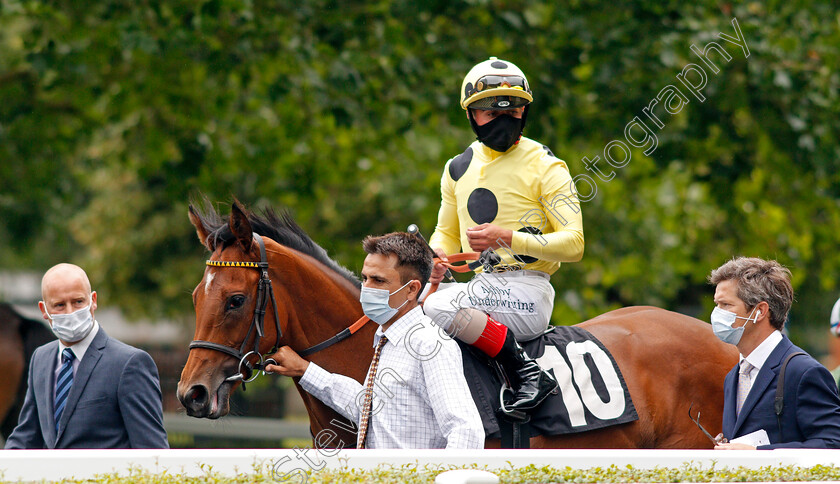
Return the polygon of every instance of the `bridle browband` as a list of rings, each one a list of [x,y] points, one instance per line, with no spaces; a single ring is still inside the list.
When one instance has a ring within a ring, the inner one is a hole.
[[[209,341],[193,340],[189,345],[190,350],[197,348],[215,350],[236,358],[239,362],[238,373],[226,379],[226,381],[242,380],[244,390],[244,383],[252,381],[257,377],[259,372],[254,372],[255,369],[263,371],[268,363],[260,352],[259,347],[261,339],[264,335],[264,320],[268,299],[271,298],[276,332],[276,339],[274,347],[266,354],[272,354],[278,350],[282,334],[278,316],[277,306],[269,274],[269,265],[267,259],[265,245],[261,236],[253,232],[253,237],[257,241],[260,251],[260,262],[221,261],[207,260],[205,265],[213,267],[241,267],[258,269],[260,273],[260,279],[258,283],[257,298],[252,321],[247,334],[238,350],[229,346]],[[249,340],[255,331],[255,336],[252,350],[245,352]],[[252,364],[247,360],[252,355],[259,356],[259,362]],[[247,381],[244,367],[253,375]]]

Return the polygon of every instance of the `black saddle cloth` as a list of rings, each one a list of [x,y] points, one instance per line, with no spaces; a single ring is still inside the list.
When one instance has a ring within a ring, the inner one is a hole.
[[[637,420],[638,416],[623,377],[614,359],[605,346],[589,332],[581,328],[569,326],[550,327],[541,337],[522,344],[528,354],[537,360],[541,367],[553,373],[561,389],[550,396],[538,407],[530,412],[531,418],[530,424],[531,436],[568,434],[592,430]],[[473,397],[483,421],[486,438],[500,438],[500,430],[496,412],[500,407],[500,382],[486,357],[468,345],[458,342],[462,349],[464,372]]]

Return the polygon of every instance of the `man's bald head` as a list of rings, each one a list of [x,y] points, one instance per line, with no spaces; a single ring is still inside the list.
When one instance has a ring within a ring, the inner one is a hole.
[[[88,276],[82,268],[73,264],[65,263],[60,263],[49,269],[43,276],[41,286],[43,300],[47,300],[47,296],[57,284],[65,285],[66,284],[81,284],[81,288],[88,294],[92,291]]]
[[[59,339],[67,346],[71,346],[85,337],[94,325],[93,315],[97,307],[97,293],[91,290],[91,286],[87,275],[84,270],[73,264],[62,263],[51,268],[43,275],[41,287],[43,300],[38,303],[44,319],[48,321]],[[66,315],[77,312],[83,317],[64,321],[62,325],[56,326],[55,315]],[[90,311],[89,318],[82,313],[85,308]],[[86,318],[86,325],[76,327],[78,322],[85,322]]]

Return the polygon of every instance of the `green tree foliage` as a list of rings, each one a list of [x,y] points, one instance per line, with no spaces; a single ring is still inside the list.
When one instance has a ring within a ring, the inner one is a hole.
[[[587,173],[582,157],[602,156],[599,167],[616,172],[583,207],[587,246],[583,262],[564,265],[553,279],[558,293],[554,322],[566,325],[626,304],[651,304],[704,317],[712,306],[706,274],[735,254],[776,258],[793,270],[799,301],[792,316],[794,333],[813,323],[820,332],[836,292],[840,255],[835,246],[840,227],[840,101],[838,8],[830,2],[657,2],[535,1],[523,5],[507,1],[413,2],[251,1],[61,2],[32,0],[0,2],[0,211],[0,258],[4,267],[42,269],[66,259],[85,266],[106,300],[116,302],[131,315],[179,315],[191,312],[189,293],[200,277],[204,256],[185,215],[189,198],[203,192],[213,201],[229,201],[233,195],[252,206],[287,207],[310,234],[341,262],[357,272],[361,265],[360,238],[419,223],[428,236],[435,223],[442,165],[474,138],[457,100],[462,77],[474,63],[493,55],[514,61],[529,75],[535,95],[526,134],[548,145],[576,174]],[[612,169],[603,160],[603,149],[611,140],[624,140],[624,127],[668,85],[684,88],[675,77],[689,63],[703,64],[689,48],[713,41],[722,45],[732,60],[718,60],[719,74],[708,69],[703,103],[693,96],[678,114],[660,116],[664,127],[654,128],[659,144],[649,156],[634,148],[625,167]],[[731,19],[736,18],[751,54],[719,38],[719,32],[735,36]]]

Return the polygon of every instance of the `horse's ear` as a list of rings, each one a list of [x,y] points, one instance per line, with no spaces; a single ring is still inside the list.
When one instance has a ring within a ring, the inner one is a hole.
[[[229,219],[229,226],[231,231],[237,239],[244,252],[249,252],[253,239],[252,228],[245,210],[238,201],[234,200]]]
[[[190,203],[188,216],[192,224],[196,229],[196,232],[201,244],[205,246],[208,250],[213,251],[213,249],[209,243],[209,236],[210,232],[204,224],[202,220],[194,206]]]

